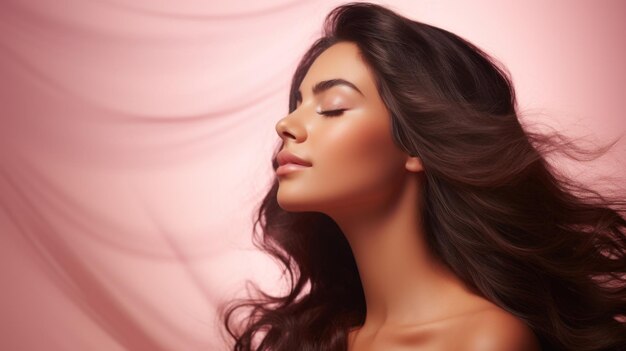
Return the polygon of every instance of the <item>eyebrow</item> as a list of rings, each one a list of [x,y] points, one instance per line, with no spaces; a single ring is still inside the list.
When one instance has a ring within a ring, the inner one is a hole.
[[[337,79],[324,80],[316,83],[312,89],[313,95],[317,95],[324,91],[325,91],[335,86],[342,85],[348,86],[356,91],[363,96],[363,93],[352,83],[344,79],[336,78]],[[296,101],[302,102],[302,97],[301,92],[299,89],[296,93]]]

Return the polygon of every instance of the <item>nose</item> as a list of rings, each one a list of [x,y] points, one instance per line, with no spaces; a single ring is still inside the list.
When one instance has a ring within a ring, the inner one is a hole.
[[[279,137],[283,139],[288,138],[292,138],[297,140],[301,140],[304,136],[305,132],[301,126],[294,123],[293,118],[289,118],[289,115],[279,120],[275,125],[275,129]]]

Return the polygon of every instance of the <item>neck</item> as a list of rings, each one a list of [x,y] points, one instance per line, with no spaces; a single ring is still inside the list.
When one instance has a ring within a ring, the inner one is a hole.
[[[419,178],[407,176],[405,181],[388,196],[384,196],[370,203],[383,204],[377,208],[368,208],[360,207],[358,212],[352,209],[351,212],[335,213],[331,215],[339,226],[349,242],[357,264],[366,300],[367,313],[365,325],[375,329],[385,326],[413,325],[417,323],[435,320],[440,316],[453,314],[455,308],[459,309],[463,306],[455,306],[454,301],[460,301],[456,297],[467,293],[459,279],[433,256],[427,246],[421,211],[422,207]],[[388,200],[380,201],[383,197]]]

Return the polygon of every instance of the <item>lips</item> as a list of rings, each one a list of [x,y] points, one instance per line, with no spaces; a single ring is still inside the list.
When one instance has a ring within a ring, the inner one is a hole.
[[[277,160],[280,166],[282,166],[288,164],[294,164],[304,166],[312,166],[312,163],[292,153],[291,153],[285,149],[280,151],[277,156]]]
[[[288,174],[304,170],[312,166],[311,162],[293,154],[286,150],[283,150],[278,153],[277,157],[277,161],[279,165],[276,170],[276,175],[280,177],[284,176]]]

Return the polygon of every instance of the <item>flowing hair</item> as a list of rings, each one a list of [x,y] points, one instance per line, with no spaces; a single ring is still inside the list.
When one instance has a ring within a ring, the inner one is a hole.
[[[509,72],[481,49],[451,32],[406,18],[385,7],[369,3],[348,3],[335,8],[326,17],[322,34],[302,57],[291,82],[289,101],[289,113],[296,109],[296,92],[313,61],[327,48],[341,40],[356,43],[363,59],[372,70],[378,92],[391,114],[391,133],[396,144],[410,155],[420,156],[425,177],[422,212],[429,249],[473,291],[519,318],[533,330],[544,350],[626,350],[626,201],[616,196],[602,195],[560,172],[545,159],[556,150],[579,161],[590,155],[602,154],[617,142],[594,151],[583,148],[556,131],[542,133],[523,129],[516,111],[516,99]],[[254,221],[253,244],[281,263],[283,278],[288,279],[289,290],[283,295],[272,296],[254,284],[256,296],[231,300],[219,306],[218,314],[236,351],[261,350],[284,351],[303,350],[338,351],[346,349],[349,329],[364,324],[366,313],[365,298],[355,260],[346,238],[336,223],[326,214],[318,212],[286,212],[277,203],[278,180],[274,178],[273,184],[259,206]],[[235,311],[242,307],[246,312],[241,320],[235,320]],[[274,169],[278,167],[276,156],[281,144],[275,150],[271,161]]]

